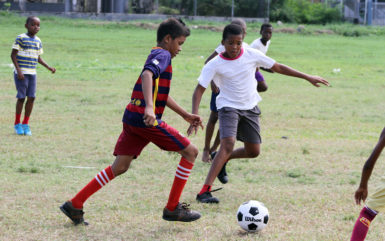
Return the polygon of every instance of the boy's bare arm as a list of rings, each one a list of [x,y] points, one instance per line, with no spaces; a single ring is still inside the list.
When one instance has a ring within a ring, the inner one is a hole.
[[[271,69],[272,71],[285,75],[300,78],[304,79],[308,81],[312,84],[317,87],[320,87],[319,83],[324,85],[329,86],[329,82],[322,78],[323,77],[309,75],[296,70],[290,67],[279,63],[275,63]]]
[[[49,70],[53,73],[57,72],[56,71],[56,69],[52,67],[50,67],[39,55],[38,59],[38,63],[39,63]]]
[[[152,76],[153,78],[153,74],[150,70],[145,70],[142,74],[141,76],[142,80],[142,89],[145,102],[145,109],[143,119],[144,123],[148,126],[153,126],[156,119],[156,118],[153,107],[153,98],[152,93],[153,83]]]
[[[368,194],[368,181],[372,173],[372,172],[377,160],[385,146],[385,126],[380,136],[379,140],[367,161],[365,163],[362,172],[361,179],[359,187],[355,193],[355,199],[357,204],[360,204],[361,200],[365,201]]]
[[[24,76],[17,61],[17,56],[16,58],[18,51],[17,49],[12,49],[11,56],[12,61],[15,67],[17,74],[19,80],[24,80]]]
[[[198,112],[201,99],[203,94],[205,90],[206,89],[199,84],[198,84],[195,89],[193,94],[192,101],[192,114],[197,115],[198,115]],[[192,132],[197,132],[198,126],[194,125],[190,125],[187,132],[189,136]],[[203,130],[203,126],[202,124],[202,128]]]
[[[169,95],[167,101],[166,105],[175,112],[179,115],[184,119],[190,114],[187,111],[177,104],[175,100],[170,96]]]
[[[199,84],[198,84],[195,89],[193,94],[192,101],[192,113],[194,114],[198,114],[199,107],[201,100],[203,94],[205,90],[205,88]]]

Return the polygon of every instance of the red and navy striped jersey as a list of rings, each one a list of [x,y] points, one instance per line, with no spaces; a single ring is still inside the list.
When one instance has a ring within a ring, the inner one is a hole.
[[[158,47],[154,47],[147,59],[141,73],[145,70],[150,70],[153,74],[153,101],[154,111],[157,120],[154,125],[161,123],[161,118],[167,103],[168,95],[169,93],[172,74],[171,55],[169,51],[163,49]],[[143,117],[146,104],[144,98],[142,88],[142,80],[141,74],[135,84],[131,97],[131,101],[127,106],[123,118],[123,122],[127,123],[127,124],[139,127],[146,127],[143,121]]]

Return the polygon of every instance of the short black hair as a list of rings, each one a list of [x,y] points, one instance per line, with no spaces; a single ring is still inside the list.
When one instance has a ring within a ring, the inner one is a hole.
[[[28,23],[33,20],[35,18],[39,18],[36,16],[29,16],[28,18],[27,16],[26,23],[26,24],[30,24]]]
[[[169,18],[161,23],[158,28],[157,33],[157,42],[160,43],[163,39],[168,34],[174,39],[178,37],[183,36],[187,37],[191,34],[189,29],[181,19],[171,18]]]
[[[264,28],[272,28],[272,25],[269,23],[265,23],[261,25],[260,31],[262,32]]]
[[[223,33],[222,40],[225,41],[229,34],[230,35],[243,35],[243,30],[241,26],[237,24],[229,24],[224,28]]]
[[[231,22],[230,24],[236,24],[241,26],[242,27],[247,26],[245,20],[244,20],[240,18],[234,18]]]

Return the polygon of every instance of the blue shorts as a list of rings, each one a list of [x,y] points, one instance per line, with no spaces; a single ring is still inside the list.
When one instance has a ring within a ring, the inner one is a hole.
[[[26,74],[24,74],[24,80],[19,80],[17,75],[18,74],[14,73],[14,79],[17,92],[16,98],[21,99],[25,98],[26,96],[34,98],[35,97],[36,89],[36,75]]]
[[[259,82],[264,81],[264,77],[263,76],[260,72],[261,71],[256,71],[255,75],[255,79]]]
[[[216,98],[219,94],[219,92],[217,93],[212,92],[210,103],[210,110],[214,112],[218,112],[216,105]]]

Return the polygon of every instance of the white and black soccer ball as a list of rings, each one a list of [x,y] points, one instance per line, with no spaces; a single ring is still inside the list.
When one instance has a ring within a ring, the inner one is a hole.
[[[240,206],[237,213],[237,218],[238,222],[242,229],[249,232],[256,232],[260,231],[265,228],[268,223],[269,218],[269,214],[268,210],[263,203],[258,201],[252,200],[243,203]]]

